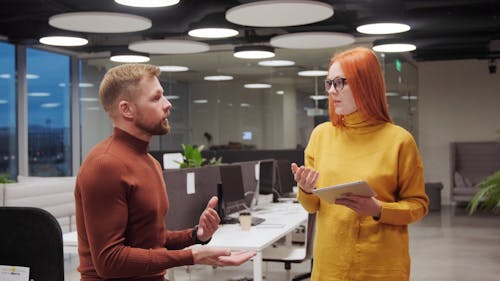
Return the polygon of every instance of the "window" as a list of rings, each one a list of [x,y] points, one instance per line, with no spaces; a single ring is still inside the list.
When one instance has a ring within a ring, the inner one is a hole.
[[[26,62],[27,73],[28,129],[28,163],[30,176],[71,176],[71,141],[70,118],[70,57],[63,55],[28,48]]]
[[[0,173],[7,173],[13,180],[17,174],[18,163],[17,150],[16,110],[16,93],[15,72],[15,49],[14,45],[0,42]]]

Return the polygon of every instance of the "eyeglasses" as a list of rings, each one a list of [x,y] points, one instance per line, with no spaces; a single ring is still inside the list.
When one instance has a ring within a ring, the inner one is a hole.
[[[325,90],[328,92],[332,87],[334,88],[336,92],[341,91],[344,87],[345,84],[347,84],[347,80],[346,78],[338,77],[334,79],[327,79],[323,82],[325,82]]]

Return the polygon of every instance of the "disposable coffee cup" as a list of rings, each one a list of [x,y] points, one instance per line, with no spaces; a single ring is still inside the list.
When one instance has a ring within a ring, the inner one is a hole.
[[[242,230],[250,230],[251,226],[252,217],[250,212],[241,212],[239,215],[239,219],[240,225]]]

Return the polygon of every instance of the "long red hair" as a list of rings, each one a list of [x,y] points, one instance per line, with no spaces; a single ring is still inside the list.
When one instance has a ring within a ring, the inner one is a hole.
[[[339,63],[344,73],[351,91],[358,110],[366,119],[387,122],[392,122],[388,111],[387,100],[385,93],[385,84],[380,64],[375,54],[369,49],[361,47],[357,47],[340,53],[335,55],[331,58],[329,66],[336,62]],[[332,96],[330,94],[329,99],[329,113],[331,122],[335,126],[344,126],[342,119],[342,115],[336,115]]]

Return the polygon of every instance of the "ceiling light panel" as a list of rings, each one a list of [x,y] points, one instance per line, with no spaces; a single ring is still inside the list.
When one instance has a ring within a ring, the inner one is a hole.
[[[393,43],[395,44],[390,43],[392,44],[387,44],[375,45],[371,48],[375,51],[378,52],[390,53],[405,52],[413,51],[416,50],[416,46],[412,44],[402,43]]]
[[[233,37],[239,34],[240,33],[236,30],[227,28],[201,28],[197,29],[189,30],[188,34],[189,36],[203,38],[211,38],[215,39],[220,38],[224,38]]]
[[[263,59],[270,58],[275,56],[274,52],[274,48],[267,46],[239,46],[234,48],[234,54],[233,52],[234,57],[245,59]]]
[[[326,76],[328,73],[328,71],[324,70],[307,70],[298,72],[299,77],[300,76],[311,77],[317,77]]]
[[[77,37],[63,36],[46,36],[48,37],[43,37],[39,39],[39,42],[46,45],[59,46],[82,46],[88,44],[88,40],[84,38]]]
[[[150,40],[133,42],[128,46],[130,50],[134,51],[147,53],[154,54],[184,54],[199,53],[208,51],[210,48],[208,44],[200,42],[187,40],[181,40],[166,39],[162,40]]]
[[[110,57],[110,60],[114,62],[127,63],[140,63],[147,62],[151,59],[148,56],[131,54],[124,54],[122,55],[114,55]]]
[[[178,4],[180,0],[115,0],[116,3],[127,6],[138,7],[150,8],[159,7],[163,7],[170,6]]]
[[[244,88],[251,89],[262,89],[269,88],[273,87],[269,84],[261,83],[249,83],[251,84],[246,84],[245,83]]]
[[[226,81],[233,80],[233,76],[225,75],[214,75],[212,76],[206,76],[205,75],[204,80],[209,81]]]
[[[257,63],[261,66],[279,67],[286,66],[291,66],[295,65],[295,63],[294,61],[286,60],[268,60],[264,61],[261,61]]]
[[[358,32],[366,34],[389,34],[400,33],[405,32],[410,30],[410,26],[405,24],[397,23],[372,23],[374,24],[369,24],[358,26],[356,29]]]
[[[49,24],[54,27],[65,30],[94,33],[120,33],[141,31],[148,29],[152,26],[152,22],[147,18],[130,14],[103,12],[77,12],[73,13],[67,13],[55,15],[49,18]]]
[[[281,0],[271,0],[269,1],[260,1],[243,4],[232,8],[227,11],[225,16],[228,21],[237,24],[245,26],[262,27],[278,27],[304,25],[321,21],[333,16],[334,11],[331,5],[317,1],[309,1],[291,0],[287,1]]]
[[[349,45],[353,44],[355,41],[355,37],[349,34],[333,32],[302,32],[300,33],[293,33],[276,36],[270,39],[270,44],[275,47],[293,49],[316,49],[331,48]]]
[[[184,72],[189,70],[189,68],[185,66],[169,65],[165,65],[163,66],[159,66],[160,70],[163,72]]]

